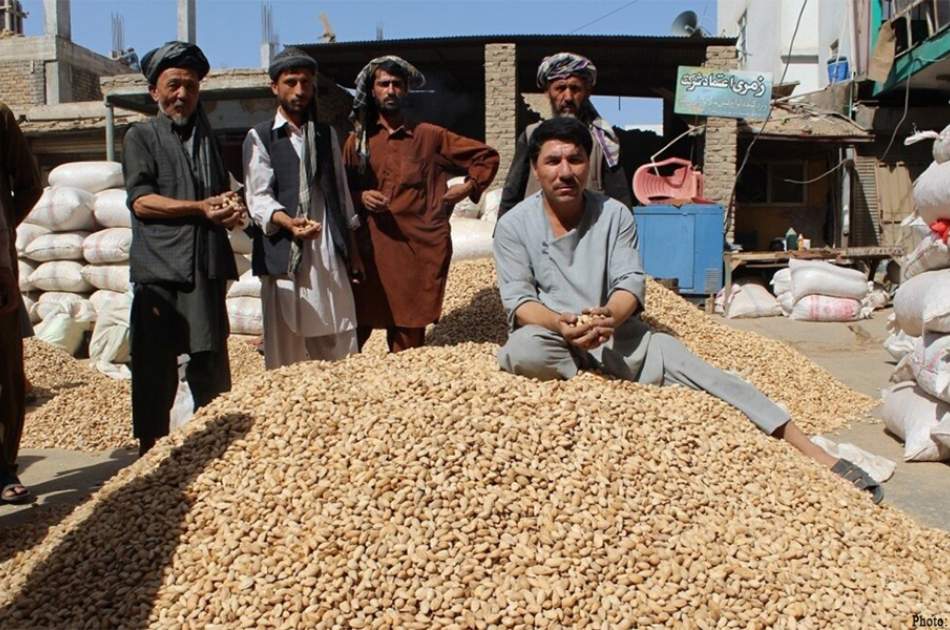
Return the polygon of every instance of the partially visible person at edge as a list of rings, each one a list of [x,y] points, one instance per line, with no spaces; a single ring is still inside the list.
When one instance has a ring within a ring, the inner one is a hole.
[[[620,163],[620,144],[613,127],[601,117],[591,102],[590,97],[597,80],[597,69],[589,59],[575,53],[561,52],[545,58],[537,70],[537,84],[549,98],[552,117],[567,116],[576,118],[587,126],[593,141],[593,148],[590,158],[590,172],[586,184],[588,190],[604,194],[619,201],[629,208],[633,203],[630,182]],[[498,214],[499,218],[524,199],[540,191],[540,186],[532,170],[528,156],[528,143],[540,122],[528,126],[516,141],[515,153],[505,182]]]
[[[140,62],[152,98],[160,109],[154,118],[132,126],[124,138],[123,167],[132,221],[133,238],[130,253],[130,280],[135,284],[130,319],[133,433],[139,442],[142,455],[169,431],[169,414],[178,388],[178,355],[189,354],[185,374],[197,409],[232,387],[227,346],[229,326],[225,302],[227,283],[238,275],[227,231],[240,225],[247,213],[242,201],[229,190],[229,183],[218,145],[199,98],[200,83],[209,71],[208,61],[198,46],[175,40],[147,53]]]
[[[248,208],[254,223],[253,273],[261,278],[265,368],[272,369],[305,360],[336,360],[357,352],[356,315],[349,273],[357,280],[362,270],[353,232],[359,224],[351,200],[337,134],[330,126],[316,121],[316,61],[301,49],[286,48],[274,58],[268,70],[277,104],[276,114],[249,131],[244,143],[245,184]]]
[[[29,328],[29,321],[23,322],[25,311],[19,289],[18,270],[15,246],[15,231],[43,193],[40,173],[13,114],[5,104],[0,103],[0,301],[0,455],[0,503],[23,503],[32,499],[31,494],[17,476],[17,458],[23,428],[25,409],[25,377],[23,361],[23,337]]]
[[[343,152],[353,198],[363,223],[357,234],[367,278],[354,288],[357,311],[359,344],[361,349],[374,329],[386,329],[389,350],[395,352],[424,345],[426,325],[439,320],[452,250],[449,220],[454,205],[467,196],[476,203],[494,178],[500,160],[496,150],[433,124],[413,122],[407,115],[405,101],[409,90],[421,88],[426,80],[414,66],[399,57],[387,56],[371,60],[357,76],[352,118],[356,129],[347,139]],[[447,189],[447,179],[456,174],[466,174],[465,182]]]
[[[645,298],[645,277],[638,252],[638,238],[634,218],[624,205],[599,193],[585,190],[593,141],[584,125],[571,118],[556,118],[539,125],[529,144],[529,157],[542,192],[525,200],[498,221],[493,247],[501,298],[508,317],[510,335],[498,354],[499,367],[511,373],[543,380],[572,378],[581,370],[599,370],[621,379],[657,386],[676,384],[711,394],[741,411],[764,433],[784,440],[794,448],[869,493],[876,504],[884,496],[879,484],[854,463],[833,457],[811,441],[784,410],[739,376],[724,372],[700,359],[673,336],[652,331],[640,318]]]

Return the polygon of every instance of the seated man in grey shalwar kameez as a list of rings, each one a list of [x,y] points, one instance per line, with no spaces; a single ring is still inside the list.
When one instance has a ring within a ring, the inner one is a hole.
[[[583,123],[564,117],[547,121],[534,130],[528,155],[541,188],[498,220],[494,240],[494,252],[501,297],[509,318],[510,337],[498,354],[499,363],[506,372],[542,379],[571,379],[580,369],[598,369],[617,377],[652,385],[678,384],[709,393],[740,409],[765,433],[785,439],[797,449],[872,494],[876,503],[883,495],[880,486],[862,470],[850,462],[834,458],[810,441],[785,411],[744,380],[713,367],[695,355],[671,335],[653,332],[638,316],[644,304],[645,278],[638,252],[638,238],[632,212],[621,203],[600,194],[584,190],[592,141]]]

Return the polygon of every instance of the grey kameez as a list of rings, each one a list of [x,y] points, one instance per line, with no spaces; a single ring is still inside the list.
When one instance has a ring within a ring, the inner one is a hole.
[[[703,362],[672,336],[653,332],[636,314],[623,323],[608,342],[588,352],[571,347],[559,334],[539,326],[518,326],[514,313],[524,302],[535,301],[558,313],[580,313],[583,309],[605,305],[613,292],[621,289],[636,296],[640,305],[645,303],[645,277],[638,252],[638,238],[632,213],[620,203],[601,194],[585,192],[585,212],[578,227],[556,238],[545,214],[540,192],[531,196],[499,220],[494,238],[494,253],[501,297],[509,318],[510,338],[497,354],[501,368],[516,374],[543,379],[572,378],[578,370],[596,368],[623,379],[658,385],[674,383],[705,391],[742,410],[760,429],[770,434],[789,420],[788,414],[743,380]]]

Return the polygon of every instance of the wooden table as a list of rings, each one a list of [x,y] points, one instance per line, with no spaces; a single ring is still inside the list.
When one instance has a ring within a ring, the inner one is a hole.
[[[733,272],[740,267],[745,266],[758,268],[785,267],[790,259],[803,260],[824,260],[841,265],[850,265],[857,261],[869,261],[869,279],[873,279],[877,261],[903,256],[904,252],[902,247],[850,247],[848,248],[827,248],[786,251],[736,252],[725,252],[724,257],[725,278],[724,283],[725,296],[730,294]]]

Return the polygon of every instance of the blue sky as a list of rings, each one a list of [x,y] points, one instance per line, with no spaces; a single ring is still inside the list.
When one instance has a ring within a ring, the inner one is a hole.
[[[273,20],[282,45],[317,41],[322,33],[319,13],[326,12],[340,41],[375,39],[377,24],[382,24],[385,38],[459,35],[556,33],[666,35],[676,14],[691,9],[701,16],[701,23],[707,31],[715,31],[715,0],[612,0],[327,0],[271,0]],[[72,0],[72,37],[74,42],[106,55],[111,49],[111,14],[116,13],[124,18],[126,46],[134,47],[139,55],[176,37],[177,7],[176,0]],[[259,64],[261,0],[197,0],[197,40],[214,67],[255,67]],[[658,103],[650,99],[624,99],[619,110],[617,98],[604,98],[596,103],[604,116],[615,124],[659,122],[662,116]],[[44,25],[42,0],[23,0],[24,8],[29,14],[24,26],[27,35],[41,35]]]

